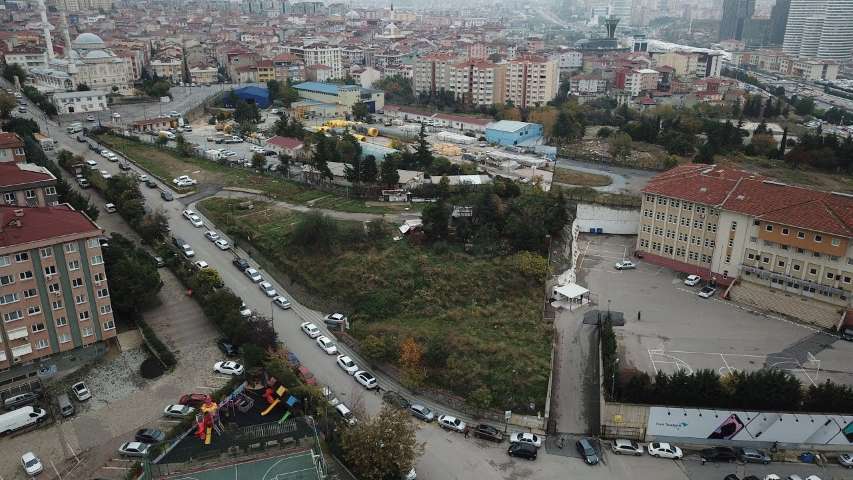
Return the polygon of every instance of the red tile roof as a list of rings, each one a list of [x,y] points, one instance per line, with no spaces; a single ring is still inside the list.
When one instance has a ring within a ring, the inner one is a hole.
[[[290,137],[274,136],[266,141],[266,143],[278,146],[283,148],[290,149],[296,149],[302,147],[303,143],[301,140],[294,138]]]
[[[760,220],[846,237],[853,238],[853,195],[824,192],[777,182],[748,171],[721,168],[711,165],[691,164],[676,167],[653,178],[642,192],[696,202],[747,215]]]
[[[57,243],[64,241],[63,237],[82,234],[89,236],[101,235],[102,231],[98,226],[82,213],[66,205],[51,207],[37,207],[33,208],[10,206],[0,206],[0,248],[11,247],[37,241],[53,240]],[[16,211],[20,211],[24,215],[16,217]],[[15,225],[15,220],[20,220],[21,226]]]
[[[0,149],[20,148],[24,146],[24,142],[16,133],[6,132],[0,132]]]
[[[53,181],[55,184],[55,178],[47,169],[31,164],[27,164],[6,162],[0,164],[0,188],[18,186],[48,181]]]

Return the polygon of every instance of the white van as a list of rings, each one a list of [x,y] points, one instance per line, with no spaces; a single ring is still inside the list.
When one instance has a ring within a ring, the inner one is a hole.
[[[159,136],[167,138],[169,140],[175,140],[176,136],[172,133],[168,131],[161,131],[157,134],[159,134]]]
[[[6,435],[23,428],[40,422],[46,418],[46,411],[40,408],[32,406],[26,406],[1,415],[0,416],[0,435]]]
[[[351,410],[345,405],[343,403],[339,403],[334,407],[337,412],[346,423],[350,425],[354,425],[357,421]]]

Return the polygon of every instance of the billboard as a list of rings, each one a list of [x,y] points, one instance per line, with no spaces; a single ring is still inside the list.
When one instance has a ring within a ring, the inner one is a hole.
[[[802,414],[767,412],[651,407],[648,418],[647,437],[677,437],[699,439],[770,442],[853,446],[853,415]]]

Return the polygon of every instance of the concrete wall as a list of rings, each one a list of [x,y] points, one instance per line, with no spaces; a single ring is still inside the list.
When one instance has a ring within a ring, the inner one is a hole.
[[[602,231],[593,233],[636,235],[639,229],[640,217],[640,211],[637,209],[624,209],[592,204],[586,204],[580,203],[577,207],[577,213],[576,224],[581,232],[587,233],[592,231],[592,229],[602,229]]]

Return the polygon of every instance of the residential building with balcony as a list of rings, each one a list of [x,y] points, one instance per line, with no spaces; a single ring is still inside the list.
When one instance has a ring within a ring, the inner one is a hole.
[[[825,192],[785,184],[748,172],[705,165],[683,165],[653,178],[644,190],[636,249],[648,261],[691,274],[696,274],[723,286],[736,282],[729,292],[732,298],[825,327],[833,327],[853,304],[853,196],[834,192]]]
[[[116,332],[103,256],[98,238],[104,231],[86,216],[67,205],[48,207],[18,207],[1,205],[0,210],[0,384],[21,375],[25,376],[43,364],[82,355],[79,350],[98,346],[93,351],[104,351],[108,340],[116,336]]]
[[[2,195],[2,205],[13,206],[43,207],[56,205],[58,200],[56,188],[57,178],[44,167],[28,163],[0,163],[0,195]]]
[[[506,63],[505,101],[512,101],[514,105],[524,108],[531,106],[542,106],[556,97],[559,87],[559,68],[556,60],[533,56],[525,56],[513,59]]]
[[[460,101],[475,105],[490,105],[503,103],[505,90],[505,65],[500,65],[484,60],[470,60],[450,66],[449,72],[449,81],[446,89],[453,92]]]
[[[450,69],[453,64],[458,63],[455,54],[442,52],[429,54],[421,57],[416,60],[413,70],[413,86],[416,92],[433,93],[443,90],[448,90],[448,85],[450,81]]]
[[[10,132],[0,132],[0,163],[21,163],[26,162],[26,157],[24,147],[24,142],[18,134]]]

